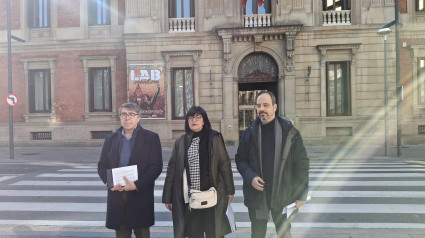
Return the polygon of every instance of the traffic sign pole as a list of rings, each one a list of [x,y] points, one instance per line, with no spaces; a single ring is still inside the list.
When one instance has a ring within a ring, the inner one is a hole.
[[[7,0],[7,30],[8,50],[8,92],[10,93],[14,92],[12,90],[12,73],[11,42],[11,23],[10,4],[10,0]],[[13,107],[9,105],[9,143],[10,159],[14,159],[14,148],[13,127]]]

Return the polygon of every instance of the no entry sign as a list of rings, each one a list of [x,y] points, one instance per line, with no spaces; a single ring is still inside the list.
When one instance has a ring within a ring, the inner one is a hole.
[[[18,100],[17,96],[13,94],[8,94],[5,99],[7,104],[10,106],[15,106],[17,104]]]

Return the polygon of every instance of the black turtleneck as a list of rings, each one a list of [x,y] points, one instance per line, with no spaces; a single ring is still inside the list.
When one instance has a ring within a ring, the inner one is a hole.
[[[210,165],[209,160],[210,160],[208,150],[208,140],[209,142],[208,133],[209,135],[208,131],[204,126],[202,130],[198,132],[194,132],[192,138],[200,137],[199,152],[200,174],[200,185],[201,191],[203,191],[207,190],[211,187],[210,180],[210,168],[209,170]]]
[[[276,118],[267,124],[261,124],[261,141],[262,163],[262,167],[263,179],[266,184],[266,188],[272,188],[273,178],[274,167],[275,149],[275,122]]]

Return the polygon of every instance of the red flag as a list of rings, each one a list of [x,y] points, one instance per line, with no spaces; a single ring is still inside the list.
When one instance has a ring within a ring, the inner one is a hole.
[[[263,4],[265,2],[263,1],[265,0],[257,0],[257,3],[260,8]]]
[[[247,0],[241,0],[242,1],[242,5],[245,9],[246,8]]]

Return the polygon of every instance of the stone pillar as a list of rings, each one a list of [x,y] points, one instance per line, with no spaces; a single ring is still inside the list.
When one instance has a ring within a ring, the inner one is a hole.
[[[285,33],[286,64],[285,64],[286,72],[284,82],[284,113],[285,117],[291,119],[295,117],[296,113],[296,95],[295,93],[296,89],[295,85],[294,62],[294,57],[295,49],[294,45],[295,41],[295,36],[297,33],[297,31],[289,31]]]
[[[223,118],[221,124],[221,132],[226,143],[232,145],[237,145],[239,137],[238,113],[237,112],[238,104],[238,100],[235,101],[235,93],[237,96],[238,90],[236,81],[236,87],[234,87],[235,83],[231,75],[223,75],[223,84],[222,88],[223,92]],[[234,111],[236,107],[236,112]]]
[[[233,118],[233,104],[234,106],[233,97],[234,92],[233,87],[233,79],[230,75],[225,75],[223,78],[223,86],[222,90],[223,98],[223,119],[229,119]]]
[[[236,82],[236,87],[232,74],[233,71],[230,63],[232,56],[231,57],[232,35],[221,35],[223,42],[223,71],[222,93],[223,97],[222,110],[221,132],[226,144],[236,145],[239,139],[239,135],[238,128],[239,128],[237,116],[237,104],[238,104],[237,95],[235,99],[235,94],[238,90]]]

